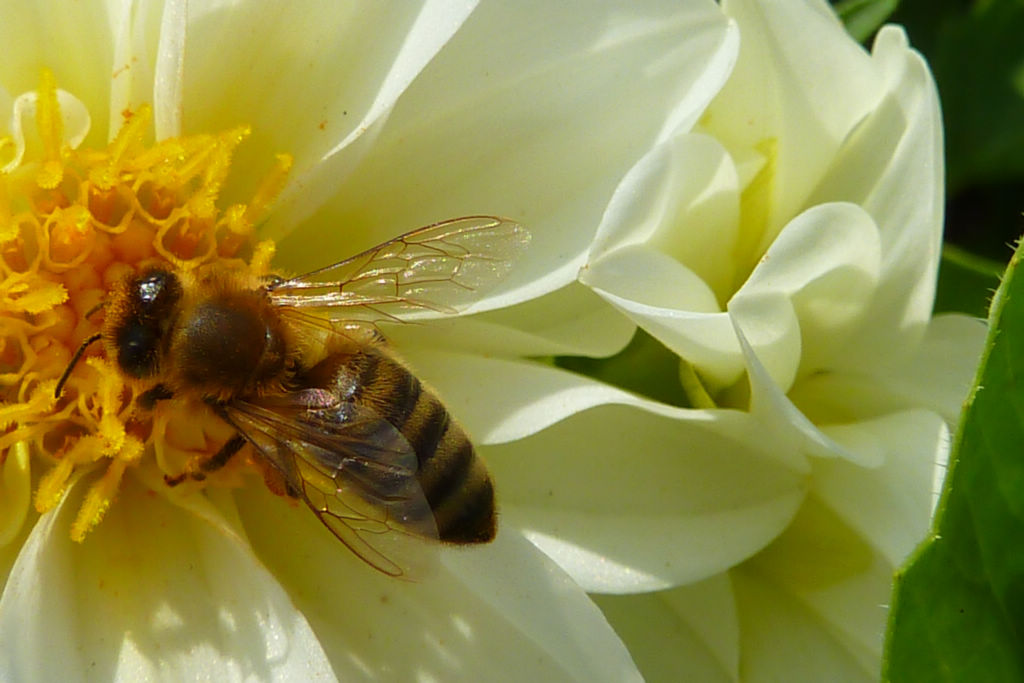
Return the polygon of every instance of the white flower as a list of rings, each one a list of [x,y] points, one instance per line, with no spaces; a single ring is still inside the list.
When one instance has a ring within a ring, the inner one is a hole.
[[[726,76],[736,37],[712,2],[592,7],[581,16],[555,5],[429,1],[411,4],[189,3],[168,2],[1,5],[0,111],[7,112],[0,127],[0,235],[3,283],[0,314],[0,458],[0,678],[25,680],[194,679],[398,679],[566,678],[622,680],[637,675],[628,654],[585,594],[523,539],[515,524],[518,501],[530,499],[508,460],[493,467],[506,516],[498,540],[485,550],[441,551],[442,567],[419,583],[402,583],[372,572],[330,537],[307,510],[292,508],[249,477],[238,490],[208,486],[204,494],[178,495],[160,481],[167,462],[224,440],[223,426],[158,409],[153,422],[157,440],[136,433],[125,383],[100,357],[85,361],[68,386],[88,400],[81,405],[51,401],[56,378],[91,327],[86,315],[127,266],[148,258],[210,258],[251,236],[280,238],[279,265],[298,270],[323,264],[437,219],[482,212],[504,214],[530,226],[534,246],[504,288],[479,305],[491,311],[473,319],[394,333],[396,345],[441,388],[450,408],[478,437],[501,441],[534,432],[559,418],[524,403],[532,377],[507,377],[534,368],[511,356],[611,353],[627,339],[633,326],[575,282],[603,210],[623,173],[670,129],[690,126]],[[82,171],[96,191],[126,157],[148,181],[126,195],[74,194]],[[217,234],[172,226],[150,238],[164,211],[181,211],[193,224],[217,225]],[[166,192],[170,181],[191,182],[183,163],[203,169],[196,194]],[[126,205],[144,221],[121,224]],[[510,418],[505,429],[489,427],[500,415]],[[468,405],[474,391],[484,391],[487,400]],[[162,201],[189,197],[187,206]]]
[[[739,56],[720,93],[715,79],[702,81],[711,105],[665,129],[657,145],[626,174],[609,203],[579,279],[681,359],[680,377],[694,408],[669,407],[568,373],[510,362],[499,373],[491,363],[486,376],[513,391],[520,410],[500,414],[486,409],[483,390],[463,401],[475,432],[498,444],[485,451],[506,491],[505,515],[592,592],[637,595],[599,600],[646,673],[662,680],[815,680],[877,678],[892,572],[926,530],[948,451],[950,434],[982,343],[983,325],[962,316],[930,316],[941,240],[943,194],[940,114],[928,68],[897,27],[882,29],[869,56],[852,41],[824,2],[738,0],[721,7],[739,29]],[[605,322],[575,331],[595,348],[618,332]],[[540,421],[551,427],[523,439]]]

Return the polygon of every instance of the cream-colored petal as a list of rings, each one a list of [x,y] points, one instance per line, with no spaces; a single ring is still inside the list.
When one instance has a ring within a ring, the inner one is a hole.
[[[677,3],[596,4],[584,12],[557,3],[485,2],[403,96],[366,160],[309,226],[338,226],[325,249],[342,253],[371,245],[407,229],[448,217],[478,213],[505,215],[524,224],[534,234],[531,248],[505,288],[528,287],[530,297],[561,288],[575,277],[610,195],[624,173],[655,140],[666,121],[690,117],[700,111],[718,87],[705,76],[713,71],[721,81],[735,51],[734,37],[716,4],[700,0]],[[283,264],[301,263],[307,238],[300,231],[279,246]],[[684,101],[689,114],[677,116],[678,102]]]
[[[108,137],[113,138],[123,125],[125,111],[137,111],[144,103],[153,107],[155,140],[181,135],[182,98],[185,38],[188,20],[188,7],[186,0],[155,0],[139,2],[123,1],[117,7],[111,24],[114,36],[111,98],[108,128]]]
[[[700,681],[728,683],[739,680],[739,628],[736,606],[728,573],[723,573],[697,583],[657,592],[617,596],[611,595],[596,595],[594,599],[628,647],[638,667],[648,681]]]
[[[103,522],[80,544],[72,543],[68,534],[86,479],[54,511],[41,517],[21,551],[0,599],[0,679],[7,680],[276,680],[334,680],[332,670],[303,616],[299,614],[270,574],[259,565],[242,539],[183,511],[129,478]]]
[[[786,533],[754,559],[731,572],[740,617],[742,669],[746,680],[769,681],[877,680],[894,567],[872,549],[864,539],[811,497]]]
[[[537,298],[516,303],[513,299],[491,298],[484,306],[510,304],[482,313],[432,321],[428,324],[383,325],[385,333],[401,353],[408,347],[425,346],[464,351],[479,355],[520,356],[541,356],[564,355],[603,357],[615,354],[627,344],[635,331],[635,325],[590,290],[576,283],[571,283],[565,287]]]
[[[887,88],[884,98],[845,143],[810,201],[852,201],[862,205],[878,224],[883,257],[879,289],[867,313],[872,322],[844,355],[848,370],[876,367],[880,374],[900,368],[908,356],[923,335],[931,313],[935,282],[934,274],[940,257],[943,202],[943,168],[941,118],[935,86],[923,58],[907,46],[905,33],[895,27],[885,27],[877,37],[871,62],[877,80]]]
[[[940,414],[952,428],[957,424],[988,331],[984,321],[959,314],[938,315],[931,321],[919,346],[910,350],[914,354],[897,367],[877,374],[878,368],[864,368],[860,371],[832,372],[802,378],[788,396],[816,424],[840,423],[872,418],[908,409],[923,407]],[[934,370],[939,367],[943,368],[942,373]]]
[[[908,404],[925,406],[940,413],[950,425],[956,425],[975,374],[988,330],[985,321],[958,314],[938,315],[929,322],[924,338],[911,359],[877,378],[888,390],[905,398]]]
[[[32,487],[30,449],[28,442],[18,442],[4,453],[0,463],[0,549],[10,544],[20,535],[31,505],[31,493]]]
[[[763,547],[785,528],[804,495],[804,477],[777,462],[763,438],[763,432],[747,415],[723,411],[670,418],[624,405],[601,405],[573,415],[530,437],[480,449],[492,469],[505,522],[521,529],[589,591],[616,593],[653,590],[704,578],[731,566]]]
[[[269,155],[285,151],[295,158],[291,181],[263,235],[275,237],[298,222],[335,189],[366,147],[355,143],[379,125],[399,95],[465,19],[476,2],[428,0],[417,3],[319,3],[314,9],[303,3],[254,3],[210,2],[190,4],[185,51],[183,107],[185,132],[214,131],[241,124],[252,125],[253,135],[236,152],[228,194],[255,187],[267,171]],[[337,258],[348,254],[337,250]]]
[[[750,414],[764,424],[766,432],[782,443],[791,443],[794,454],[802,460],[808,456],[824,458],[842,457],[853,463],[869,467],[877,465],[879,461],[868,459],[869,454],[848,451],[821,431],[819,427],[809,419],[777,385],[746,340],[744,333],[737,325],[735,329],[745,356],[750,387]]]
[[[4,2],[0,8],[0,45],[4,46],[4,57],[0,64],[0,84],[11,94],[35,91],[39,86],[41,69],[48,68],[54,73],[58,86],[83,102],[87,110],[96,121],[106,121],[109,109],[114,39],[112,28],[118,10],[113,3],[63,2],[59,0],[45,0],[41,2]],[[106,129],[97,125],[90,136],[90,144],[100,145],[106,142]]]
[[[830,8],[823,1],[791,2],[784,0],[728,0],[722,4],[724,12],[738,23],[740,31],[740,52],[738,62],[727,84],[709,108],[702,124],[729,149],[770,149],[771,185],[764,215],[744,226],[744,243],[749,251],[742,256],[756,259],[772,242],[787,220],[805,207],[808,194],[814,189],[844,139],[880,98],[883,91],[866,54],[849,36]]]
[[[665,254],[650,247],[637,245],[616,249],[583,270],[580,279],[612,305],[671,350],[699,369],[704,380],[712,387],[726,387],[737,381],[743,370],[743,361],[729,315],[719,311],[714,294],[700,278],[686,267]]]
[[[438,547],[427,543],[422,551],[441,553],[434,572],[410,582],[389,578],[362,563],[329,533],[308,510],[273,497],[260,486],[238,492],[239,508],[258,553],[286,586],[315,629],[341,680],[534,680],[620,681],[639,679],[626,650],[591,601],[560,571],[508,525],[502,525],[495,543],[479,548]]]
[[[651,150],[626,174],[610,201],[590,251],[588,269],[617,249],[647,243],[685,265],[705,282],[723,305],[732,293],[734,273],[734,251],[739,219],[739,177],[733,161],[718,142],[704,134],[676,135]],[[580,279],[602,286],[584,269]]]
[[[934,497],[938,490],[935,486],[936,466],[945,463],[950,443],[950,431],[940,416],[924,410],[900,413],[860,422],[823,428],[826,434],[852,452],[870,452],[870,458],[882,461],[879,467],[864,468],[842,460],[816,461],[812,486],[816,495],[892,564],[897,567],[926,533],[932,513]]]
[[[11,136],[13,146],[8,163],[0,168],[1,172],[11,172],[23,161],[41,159],[43,153],[42,144],[35,118],[37,110],[38,94],[34,90],[19,94],[11,103],[9,120],[4,122],[3,130]],[[72,94],[59,88],[56,93],[62,121],[63,133],[63,142],[72,148],[77,148],[88,135],[92,126],[91,116],[85,104]]]
[[[761,362],[782,390],[787,392],[799,371],[810,373],[839,364],[834,357],[843,355],[851,328],[874,326],[864,314],[877,284],[881,257],[878,231],[869,215],[856,205],[843,203],[816,205],[790,221],[775,240],[743,286],[730,301],[728,309],[736,325],[741,328]]]
[[[3,461],[0,465],[0,593],[7,579],[22,546],[37,516],[31,505],[32,482],[30,453],[27,444],[19,443],[8,450]]]
[[[760,549],[784,528],[804,495],[804,476],[810,469],[790,431],[776,430],[782,439],[769,438],[766,426],[740,412],[685,410],[662,405],[578,375],[541,364],[419,349],[408,357],[417,374],[435,388],[453,416],[465,426],[489,464],[496,483],[500,508],[507,523],[523,530],[589,590],[612,592],[650,590],[704,577],[728,567]]]

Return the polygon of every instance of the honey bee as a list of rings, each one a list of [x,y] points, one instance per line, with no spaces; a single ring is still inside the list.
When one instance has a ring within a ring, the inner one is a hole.
[[[409,574],[398,545],[406,538],[426,538],[454,544],[486,543],[496,536],[494,487],[487,470],[468,437],[436,396],[392,353],[377,324],[458,311],[503,277],[529,241],[529,233],[517,223],[490,216],[472,216],[446,221],[415,230],[341,262],[292,278],[257,278],[243,271],[205,265],[192,270],[154,267],[123,280],[107,297],[101,331],[83,342],[57,384],[57,396],[86,348],[97,340],[124,375],[150,383],[139,400],[145,407],[172,398],[201,401],[237,432],[194,471],[166,479],[170,486],[189,478],[201,479],[225,463],[247,444],[283,482],[286,494],[303,501],[333,534],[367,564],[389,576]]]

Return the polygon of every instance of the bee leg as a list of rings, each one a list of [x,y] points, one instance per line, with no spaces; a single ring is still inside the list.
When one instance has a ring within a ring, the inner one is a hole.
[[[225,466],[230,460],[247,442],[240,434],[236,434],[224,444],[214,456],[204,461],[201,465],[201,474],[215,471]]]
[[[236,435],[224,443],[214,455],[200,464],[200,471],[187,471],[175,476],[165,475],[164,480],[168,486],[176,486],[187,479],[198,481],[204,480],[209,472],[215,471],[225,466],[236,453],[245,445],[246,441],[240,434]]]
[[[168,388],[161,384],[157,384],[140,395],[138,399],[138,403],[141,408],[148,411],[153,409],[158,401],[172,398],[173,394]]]

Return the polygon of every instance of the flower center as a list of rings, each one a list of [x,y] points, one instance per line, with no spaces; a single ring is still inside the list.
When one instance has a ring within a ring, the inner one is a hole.
[[[218,134],[173,138],[147,145],[152,113],[148,106],[124,113],[123,127],[105,149],[78,148],[89,127],[87,110],[75,97],[57,89],[52,75],[44,71],[39,90],[16,98],[11,134],[0,136],[0,543],[12,535],[10,525],[21,524],[25,496],[1,495],[17,481],[28,482],[26,453],[50,463],[35,491],[35,508],[42,513],[56,506],[72,481],[86,473],[96,473],[70,532],[78,542],[97,524],[112,501],[127,467],[150,467],[172,476],[215,451],[230,435],[230,429],[203,408],[159,404],[150,410],[136,404],[147,387],[123,375],[96,344],[88,346],[56,398],[57,382],[79,348],[100,330],[106,293],[127,276],[154,265],[186,270],[220,260],[249,268],[257,277],[268,274],[273,243],[252,244],[253,229],[284,184],[292,159],[279,154],[274,167],[248,203],[219,208],[217,204],[235,149],[250,131],[242,126]],[[226,481],[233,475],[230,467],[221,477]]]

